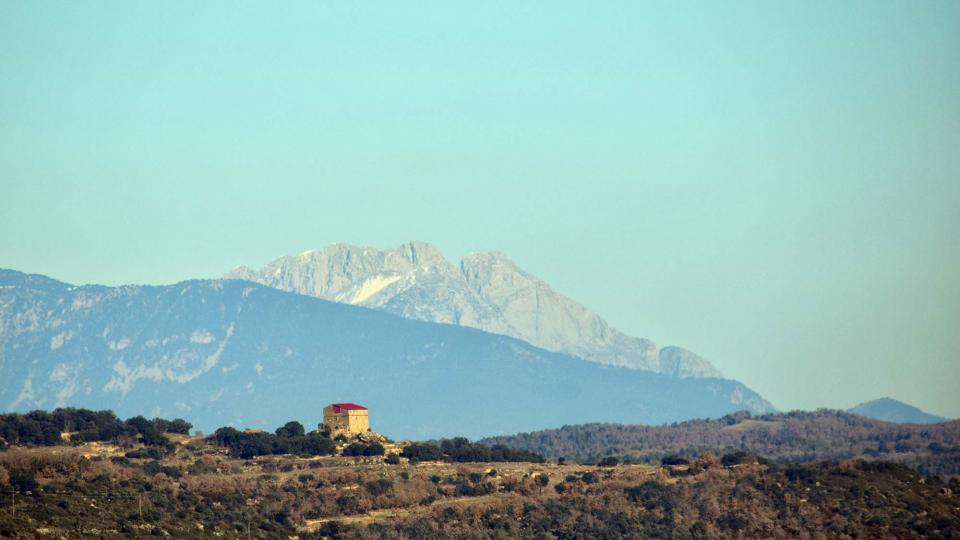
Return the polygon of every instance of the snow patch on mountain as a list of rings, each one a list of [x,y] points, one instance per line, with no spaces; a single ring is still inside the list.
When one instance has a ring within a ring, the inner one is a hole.
[[[120,351],[126,348],[130,345],[131,341],[129,338],[121,338],[123,339],[107,341],[109,342],[107,344],[110,350],[116,351]]]
[[[104,391],[115,391],[125,396],[131,391],[138,380],[145,379],[160,382],[164,380],[165,376],[163,371],[158,365],[148,366],[141,364],[133,368],[128,366],[122,358],[114,364],[113,369],[115,374],[104,387]]]
[[[204,344],[209,344],[214,340],[214,336],[210,332],[203,328],[193,331],[189,339],[191,343]]]
[[[28,377],[24,382],[20,392],[15,400],[8,405],[8,410],[13,410],[21,403],[30,402],[34,400],[35,394],[33,388],[32,377]]]
[[[362,304],[373,296],[387,287],[401,279],[401,275],[394,275],[392,276],[378,276],[365,280],[355,294],[346,303],[357,305]]]
[[[122,357],[113,366],[113,374],[110,380],[104,387],[104,391],[118,392],[125,397],[133,389],[137,381],[143,379],[158,382],[166,380],[182,384],[189,382],[212,370],[218,363],[224,350],[234,333],[234,324],[230,323],[225,336],[219,343],[216,349],[207,356],[203,356],[195,349],[182,349],[161,358],[162,362],[155,361],[150,366],[146,361],[134,366],[128,365]],[[214,340],[206,341],[202,339],[198,341],[191,339],[190,342],[196,345],[203,345],[208,344]],[[111,350],[118,350],[112,346]]]
[[[56,398],[55,407],[63,407],[72,396],[75,395],[80,385],[79,379],[82,365],[78,363],[68,363],[64,362],[57,365],[50,373],[49,378],[52,382],[57,383],[60,387],[56,394]]]
[[[67,332],[62,332],[52,337],[50,343],[50,350],[54,351],[60,348],[72,337],[73,333],[71,330]]]

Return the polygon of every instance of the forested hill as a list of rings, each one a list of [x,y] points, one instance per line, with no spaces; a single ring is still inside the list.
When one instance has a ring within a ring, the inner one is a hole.
[[[839,411],[820,410],[812,412],[794,412],[751,417],[749,413],[741,412],[713,420],[696,420],[659,426],[594,423],[485,439],[484,444],[497,443],[542,454],[547,457],[563,457],[580,461],[591,461],[610,455],[650,462],[672,454],[694,457],[704,450],[720,454],[732,450],[745,450],[777,461],[796,462],[824,459],[842,459],[858,456],[905,460],[922,460],[953,463],[955,468],[960,462],[960,420],[931,425],[894,424]]]

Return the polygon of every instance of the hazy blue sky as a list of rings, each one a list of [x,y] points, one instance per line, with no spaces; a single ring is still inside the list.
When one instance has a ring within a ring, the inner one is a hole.
[[[248,2],[1,2],[0,18],[0,265],[78,283],[169,283],[188,278],[218,276],[237,264],[259,265],[277,256],[340,241],[387,248],[415,238],[433,241],[454,261],[467,252],[497,249],[630,333],[694,349],[783,408],[846,407],[883,395],[903,399],[937,414],[960,417],[960,1],[764,2]]]

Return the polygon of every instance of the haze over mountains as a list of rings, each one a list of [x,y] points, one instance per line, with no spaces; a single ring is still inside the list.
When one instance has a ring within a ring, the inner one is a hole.
[[[245,267],[235,268],[225,277],[253,281],[275,288],[328,300],[382,310],[407,318],[469,327],[517,338],[549,351],[560,352],[603,364],[651,371],[675,376],[721,378],[721,373],[712,364],[693,353],[679,347],[657,348],[651,340],[629,336],[609,326],[605,320],[585,307],[557,292],[546,283],[518,267],[510,258],[499,252],[478,253],[465,256],[457,267],[447,261],[436,247],[426,242],[409,242],[392,251],[338,244],[277,259],[258,270]]]
[[[196,280],[165,286],[74,286],[41,276],[0,269],[0,408],[17,411],[68,406],[115,410],[120,415],[183,417],[205,432],[223,425],[272,428],[294,418],[315,426],[324,403],[353,400],[370,407],[372,427],[396,437],[480,436],[531,430],[571,423],[606,421],[655,424],[692,418],[718,416],[744,408],[761,415],[774,409],[767,401],[737,381],[711,378],[684,378],[647,371],[609,366],[542,349],[513,338],[464,327],[406,319],[385,312],[313,298],[239,280]]]
[[[872,418],[889,422],[924,424],[933,424],[946,421],[949,419],[927,413],[912,405],[890,398],[882,398],[863,403],[849,409],[849,412]]]

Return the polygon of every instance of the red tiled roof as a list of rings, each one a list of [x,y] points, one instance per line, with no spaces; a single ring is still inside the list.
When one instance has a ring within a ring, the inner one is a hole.
[[[331,406],[336,410],[340,409],[347,410],[367,410],[367,408],[356,404],[350,403],[335,403]]]

